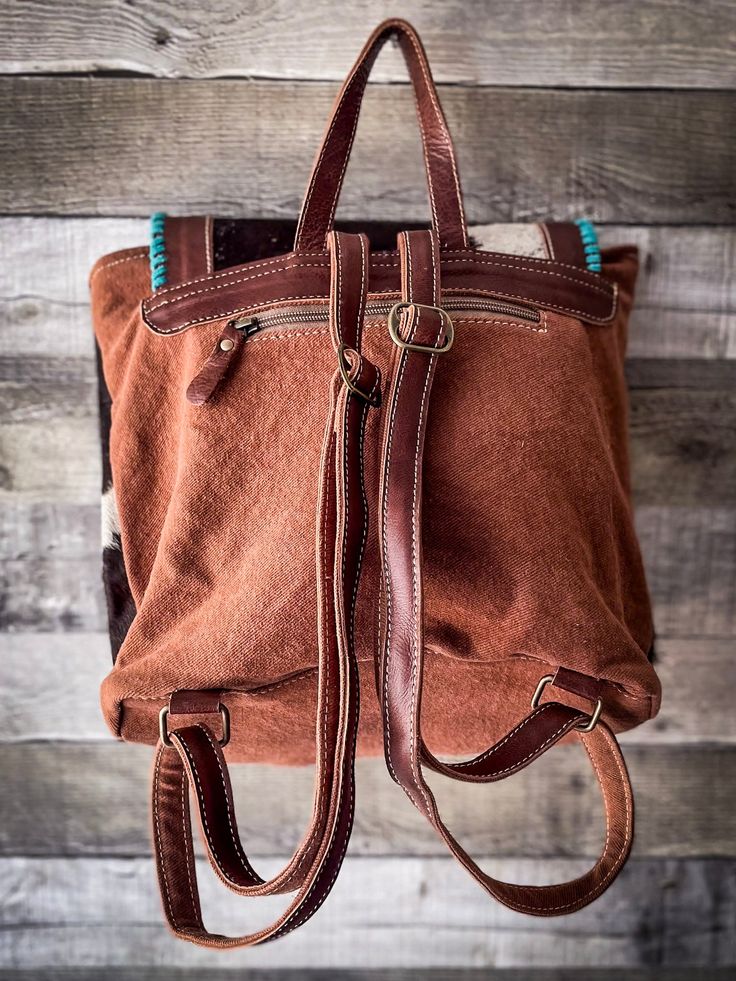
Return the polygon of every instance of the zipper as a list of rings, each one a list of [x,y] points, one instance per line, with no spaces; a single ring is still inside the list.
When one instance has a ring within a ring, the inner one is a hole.
[[[227,322],[216,342],[214,349],[202,368],[191,382],[186,393],[187,400],[194,405],[202,405],[209,401],[230,370],[241,349],[248,338],[267,329],[290,324],[317,324],[327,322],[329,318],[329,306],[324,304],[318,306],[269,312],[260,315],[235,318]],[[541,318],[538,310],[528,306],[478,298],[447,299],[442,307],[449,312],[478,312],[499,314],[532,323],[539,323]],[[365,317],[387,316],[394,304],[376,301],[366,305]]]
[[[296,323],[323,323],[329,319],[329,308],[326,304],[313,307],[279,311],[267,312],[259,316],[251,316],[235,319],[230,323],[234,329],[242,332],[245,339],[265,329]],[[527,306],[477,298],[447,299],[443,304],[443,309],[452,312],[476,311],[500,314],[533,323],[539,323],[541,318],[538,310]],[[365,317],[388,315],[394,304],[390,302],[376,301],[366,304]]]

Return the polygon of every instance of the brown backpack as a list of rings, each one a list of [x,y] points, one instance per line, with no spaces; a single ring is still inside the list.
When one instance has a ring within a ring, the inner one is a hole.
[[[99,261],[90,276],[94,321],[105,376],[101,383],[108,535],[104,563],[115,662],[102,688],[102,708],[113,733],[126,740],[157,745],[153,779],[153,838],[165,914],[176,935],[205,946],[230,947],[273,940],[305,922],[325,900],[341,867],[353,821],[355,754],[384,754],[390,774],[484,889],[511,909],[542,916],[575,911],[602,894],[626,861],[633,835],[631,788],[615,735],[657,714],[660,688],[649,659],[653,635],[650,607],[630,506],[624,350],[637,264],[635,247],[599,250],[588,222],[466,228],[454,150],[421,43],[408,23],[391,19],[372,33],[338,97],[312,173],[299,223],[153,217],[152,248],[121,251]],[[442,822],[425,771],[482,784],[511,776],[570,734],[582,740],[603,792],[607,824],[604,852],[590,873],[554,887],[514,885],[495,880],[477,866]],[[370,68],[385,40],[398,37],[416,96],[432,213],[432,229],[376,224],[335,232],[333,218]],[[316,765],[313,820],[291,861],[267,882],[253,870],[240,844],[227,765],[241,760]],[[210,862],[225,885],[242,896],[295,893],[283,915],[268,928],[236,939],[208,933],[201,922],[187,793],[196,805]]]

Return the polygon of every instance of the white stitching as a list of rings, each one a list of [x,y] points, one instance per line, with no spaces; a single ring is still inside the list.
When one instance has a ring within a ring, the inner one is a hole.
[[[458,258],[454,259],[442,258],[443,264],[454,264],[472,261],[477,264],[509,269],[516,271],[542,274],[548,276],[552,276],[576,283],[609,297],[611,296],[611,288],[606,289],[580,277],[575,277],[543,267],[536,269],[525,266],[500,262],[496,260],[469,257],[468,259]],[[549,260],[540,259],[536,262],[548,262]],[[528,257],[524,257],[524,261],[528,261]]]
[[[189,888],[190,896],[192,903],[193,912],[197,916],[197,903],[195,899],[193,882],[191,873],[188,842],[186,839],[184,842],[184,850]],[[188,780],[185,767],[182,765],[182,821],[183,827],[185,830],[187,826],[186,797],[186,791],[188,787]]]
[[[539,299],[525,295],[474,288],[470,290],[466,287],[444,287],[443,292],[448,295],[463,294],[471,294],[495,297],[499,296],[539,305],[556,312],[567,313],[585,322],[604,325],[610,323],[615,313],[619,288],[614,284],[611,296],[612,300],[611,313],[601,317],[593,315],[580,308],[567,307],[546,300],[542,303]],[[325,295],[312,294],[308,295],[287,296],[265,300],[252,306],[242,304],[230,310],[219,311],[178,324],[170,328],[159,327],[148,319],[148,311],[143,303],[142,308],[144,321],[153,332],[160,335],[168,335],[180,333],[190,326],[209,323],[236,313],[257,312],[262,309],[272,307],[279,302],[319,300],[325,301]],[[398,295],[399,291],[395,290],[373,291],[368,295],[376,297]]]
[[[204,275],[200,275],[191,279],[165,286],[157,290],[155,296],[157,297],[175,292],[188,286],[197,285],[213,280],[228,279],[244,271],[248,271],[280,263],[285,263],[290,259],[307,257],[312,258],[326,258],[326,252],[295,252],[291,251],[268,259],[243,263]],[[226,287],[229,283],[222,283],[222,288]],[[142,254],[148,256],[147,250]],[[282,268],[288,268],[287,264]]]
[[[393,765],[391,750],[391,740],[390,717],[388,705],[388,683],[391,643],[392,617],[391,619],[392,607],[391,586],[386,548],[388,512],[387,504],[389,479],[391,467],[394,431],[398,402],[397,396],[405,370],[407,351],[402,349],[399,366],[392,394],[391,414],[389,419],[386,449],[386,464],[382,500],[383,519],[382,524],[384,582],[387,626],[385,648],[385,661],[383,675],[383,694],[384,716],[386,727],[386,760],[390,773],[397,784],[402,785]],[[413,330],[408,340],[413,337]]]
[[[349,835],[346,835],[338,861],[330,881],[323,894],[322,898],[311,912],[307,910],[292,924],[288,926],[288,920],[278,929],[288,932],[298,927],[317,911],[330,893],[341,867],[349,843]],[[352,825],[354,813],[354,778],[349,774],[350,786],[350,813],[348,821],[348,828]],[[361,480],[362,484],[362,442],[365,420],[367,416],[367,406],[362,406],[361,433],[360,438]],[[317,884],[319,870],[309,888],[299,905],[305,905]],[[344,457],[344,478],[346,482],[346,499],[347,497],[349,456],[347,452],[347,439]],[[334,834],[321,865],[320,870],[327,864],[334,848],[335,838]],[[339,822],[341,808],[338,803],[336,807],[335,824]],[[357,727],[353,729],[353,753],[355,748],[355,740],[357,736]],[[351,392],[346,397],[346,429],[347,427],[347,410]],[[363,545],[365,540],[366,524],[364,519],[363,524]],[[358,579],[361,558],[356,570],[356,583]],[[351,627],[354,616],[354,604],[351,608]],[[345,552],[346,536],[344,536],[343,547],[343,556]],[[347,530],[347,508],[345,528]],[[363,498],[366,502],[364,487]]]
[[[620,861],[625,853],[628,845],[632,812],[631,805],[632,801],[628,780],[620,762],[613,738],[605,727],[599,729],[609,746],[616,762],[623,784],[626,803],[626,823],[621,850],[613,860],[612,865],[607,874],[590,888],[583,896],[562,905],[551,907],[526,906],[521,904],[514,904],[514,908],[522,912],[532,910],[542,912],[555,912],[583,905],[592,898],[601,893],[609,879],[617,873]],[[595,769],[601,786],[606,814],[607,830],[606,841],[602,855],[594,869],[598,867],[605,857],[610,838],[610,815],[606,793],[604,788],[602,775],[591,753],[586,744],[585,737],[581,736],[586,751]]]
[[[226,288],[239,284],[293,269],[299,269],[313,267],[324,268],[325,263],[296,263],[291,265],[268,270],[256,274],[243,277],[224,284],[219,284],[180,294],[170,299],[164,300],[159,303],[151,304],[148,300],[143,303],[149,314],[160,308],[185,299]],[[158,293],[149,299],[158,299]]]
[[[547,702],[525,718],[512,730],[507,734],[503,740],[490,748],[480,755],[471,760],[456,763],[451,765],[451,769],[456,770],[462,769],[479,763],[483,760],[490,757],[494,753],[499,750],[518,732],[536,717],[556,703],[551,702]]]
[[[96,266],[91,273],[88,282],[91,284],[99,272],[126,262],[148,257],[148,250],[140,250],[134,253],[104,264]]]
[[[359,63],[353,69],[350,76],[344,83],[338,104],[334,110],[331,122],[327,133],[322,142],[318,159],[313,168],[307,193],[299,218],[295,239],[295,247],[298,248],[307,220],[312,196],[327,148],[348,94],[363,65]],[[353,127],[351,141],[348,145],[343,166],[343,174],[352,148],[352,142],[357,124],[358,112]],[[340,184],[337,191],[339,195]]]
[[[323,725],[322,752],[322,765],[318,795],[319,803],[318,807],[313,806],[313,814],[316,810],[315,821],[310,839],[314,840],[324,809],[324,789],[327,777],[327,732],[329,712],[330,684],[330,655],[325,660],[325,671]],[[330,489],[330,480],[326,480],[325,495],[321,517],[321,523],[322,527],[320,563],[322,568],[323,584],[327,578],[327,570],[324,543],[325,542]],[[326,606],[327,600],[322,589],[322,602],[323,618],[329,617],[329,611]],[[330,435],[327,456],[331,455],[334,435]],[[305,859],[303,855],[296,868],[300,867]],[[325,464],[321,461],[320,472]]]
[[[198,797],[200,801],[200,812],[207,840],[212,854],[217,864],[219,873],[228,882],[240,889],[242,886],[227,875],[223,868],[223,864],[217,853],[208,824],[203,792],[195,761],[181,731],[173,731],[170,736],[177,739],[183,747],[195,778],[195,784]],[[255,874],[243,860],[240,850],[235,849],[247,874]],[[228,821],[232,830],[232,826],[228,807]],[[225,789],[226,799],[229,804],[229,798]],[[204,728],[199,723],[198,728]]]
[[[427,66],[414,36],[409,33],[404,33],[413,46],[419,62],[440,127],[444,132],[447,142],[447,150],[450,158],[455,184],[460,226],[462,232],[464,245],[468,244],[466,224],[462,206],[462,197],[453,143],[442,111],[438,104],[434,87],[428,76]],[[427,169],[428,180],[431,189],[431,181],[428,162]],[[427,146],[423,138],[426,160]],[[418,103],[418,96],[414,88],[415,99]],[[439,227],[435,222],[435,229],[439,234]],[[434,206],[434,196],[431,191],[432,202]],[[425,136],[421,127],[422,136]]]
[[[612,287],[604,288],[581,276],[571,276],[541,266],[537,268],[490,259],[481,258],[482,253],[473,253],[464,258],[441,258],[443,264],[471,263],[522,272],[536,273],[569,281],[602,294],[608,298],[612,297]],[[303,263],[294,260],[263,272],[177,295],[173,298],[152,304],[150,300],[159,298],[164,291],[159,291],[143,303],[148,313],[177,301],[194,296],[215,291],[276,273],[305,268],[325,268],[327,262]],[[373,265],[393,268],[397,263],[374,263]],[[265,262],[257,265],[249,266],[247,271],[269,263]],[[169,289],[180,289],[183,283]],[[538,259],[539,264],[550,261]],[[206,282],[208,278],[202,278],[200,282]],[[278,261],[283,262],[283,257],[278,257]],[[524,257],[524,261],[529,261],[530,257]],[[580,272],[576,267],[568,267]]]
[[[415,724],[418,728],[418,705],[417,690],[419,667],[419,660],[422,655],[420,650],[419,597],[419,573],[417,559],[417,503],[418,480],[422,433],[424,422],[424,412],[433,369],[437,354],[428,357],[425,380],[419,412],[414,464],[412,514],[412,567],[414,624],[412,654],[412,709],[410,721],[411,765],[416,783],[425,801],[428,814],[432,814],[432,807],[428,796],[426,784],[419,771],[418,757],[415,742]],[[440,319],[440,325],[434,344],[438,344],[444,330],[444,323]],[[420,317],[420,308],[417,308],[417,316],[412,336],[416,335]],[[411,254],[409,250],[409,263],[411,267]],[[407,249],[410,244],[407,238]]]
[[[243,852],[241,842],[236,834],[232,819],[234,812],[234,804],[229,792],[220,758],[220,754],[212,737],[206,727],[200,723],[196,723],[196,727],[202,730],[211,746],[219,769],[227,806],[226,808],[229,828],[231,836],[234,846],[242,865],[246,871],[255,875],[254,871]]]
[[[327,229],[331,228],[343,183],[345,173],[351,154],[360,113],[360,103],[354,119],[351,135],[348,143],[341,170],[335,190],[327,224]]]
[[[161,837],[159,821],[159,790],[160,768],[161,762],[165,748],[161,745],[158,752],[154,774],[154,791],[153,795],[154,809],[154,819],[160,859],[160,865],[163,876],[165,891],[166,903],[172,925],[178,930],[179,928],[172,906],[168,883],[168,879],[166,869],[167,863]]]

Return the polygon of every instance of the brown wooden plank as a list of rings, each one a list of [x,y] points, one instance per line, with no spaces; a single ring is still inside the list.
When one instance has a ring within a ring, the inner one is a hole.
[[[333,84],[221,80],[203,81],[5,76],[0,82],[0,165],[5,175],[0,191],[0,213],[144,214],[157,209],[294,216],[336,90]],[[728,92],[503,89],[444,87],[442,99],[458,144],[469,220],[477,222],[548,217],[551,204],[558,218],[586,215],[608,222],[730,223],[736,211],[736,172],[732,134],[736,129],[736,102]],[[345,216],[423,218],[427,209],[411,95],[406,87],[376,86],[361,125],[344,210]]]
[[[0,72],[128,71],[165,76],[342,79],[369,30],[382,18],[396,15],[396,5],[388,0],[377,0],[369,6],[337,7],[335,0],[316,0],[296,10],[288,0],[272,0],[266,18],[248,6],[235,10],[224,0],[210,0],[206,6],[186,6],[146,2],[134,5],[118,0],[76,0],[59,4],[49,0],[3,4],[0,20]],[[427,45],[437,79],[454,83],[558,86],[735,87],[729,40],[736,30],[733,4],[710,0],[685,7],[670,0],[642,3],[626,0],[610,5],[588,0],[575,4],[574,14],[563,0],[529,0],[511,5],[500,0],[445,0],[441,12],[420,0],[408,0],[401,5],[401,15],[415,23]],[[405,80],[405,70],[398,55],[392,53],[380,61],[375,76],[385,80]]]
[[[84,742],[113,739],[102,719],[97,699],[97,688],[111,665],[110,645],[106,633],[36,633],[6,633],[1,636],[3,713],[0,717],[0,742],[53,741]],[[733,639],[691,639],[657,638],[656,666],[664,689],[662,709],[655,719],[623,735],[621,740],[627,745],[702,743],[736,743],[736,715],[733,711],[732,692],[736,686],[736,659]]]
[[[312,925],[297,931],[284,943],[228,952],[228,967],[378,968],[384,966],[409,968],[478,966],[501,968],[521,965],[579,967],[612,964],[622,968],[654,964],[664,967],[731,965],[736,955],[736,936],[729,926],[736,915],[736,875],[733,861],[667,860],[632,861],[606,895],[573,917],[523,918],[488,899],[449,858],[415,859],[347,859],[332,894]],[[212,952],[173,940],[163,924],[150,859],[53,860],[10,859],[0,865],[6,898],[2,913],[1,955],[3,967],[134,967],[155,964],[212,968]],[[206,921],[226,932],[257,926],[284,903],[284,899],[247,901],[228,893],[210,873],[205,876],[199,864]],[[514,881],[538,880],[540,866],[530,860],[504,860],[493,865],[497,873]],[[566,877],[580,871],[580,864],[557,860],[546,869],[553,877]]]
[[[148,802],[152,748],[100,742],[93,744],[16,743],[3,745],[0,763],[4,791],[0,811],[0,855],[147,855],[149,850]],[[431,780],[448,825],[472,854],[501,857],[594,857],[603,841],[605,823],[600,795],[587,758],[578,746],[563,746],[546,755],[544,761],[503,782],[487,786],[454,783],[437,776]],[[693,745],[626,745],[625,752],[637,803],[637,834],[635,850],[637,857],[736,856],[736,820],[731,793],[736,775],[736,747]],[[310,820],[313,774],[312,767],[290,768],[253,765],[231,767],[242,837],[250,853],[261,856],[289,854]],[[383,759],[360,759],[357,764],[357,806],[351,849],[353,855],[443,855],[445,846],[388,777]]]

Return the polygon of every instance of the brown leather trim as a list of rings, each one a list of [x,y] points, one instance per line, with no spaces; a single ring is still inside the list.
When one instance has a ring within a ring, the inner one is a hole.
[[[171,217],[166,215],[164,237],[167,259],[167,281],[173,284],[183,282],[207,275],[213,271],[212,248],[212,218],[205,216]]]
[[[264,881],[249,864],[238,834],[227,765],[215,736],[206,724],[176,723],[194,710],[210,716],[219,706],[218,692],[175,692],[169,704],[175,715],[169,732],[173,749],[159,745],[154,768],[152,803],[154,843],[161,892],[167,920],[175,934],[199,945],[218,948],[255,945],[274,939],[298,927],[319,909],[333,886],[345,854],[353,821],[355,747],[358,724],[358,674],[354,643],[354,609],[367,530],[367,504],[363,483],[363,437],[369,400],[351,392],[337,371],[332,380],[320,471],[318,511],[318,646],[320,658],[317,740],[317,778],[312,823],[288,865],[270,881]],[[240,895],[258,896],[297,891],[284,912],[267,928],[232,938],[207,932],[202,920],[193,855],[190,818],[186,802],[187,787],[192,791],[211,864],[223,883]],[[330,237],[334,252],[330,325],[336,346],[345,344],[359,353],[363,306],[367,287],[367,239],[335,233]],[[367,390],[378,387],[380,379],[377,369],[362,356],[356,367],[355,383]]]
[[[310,253],[293,253],[236,267],[174,286],[162,288],[142,303],[142,317],[153,332],[165,335],[179,333],[189,327],[296,301],[328,302],[330,273],[328,253]],[[594,324],[608,323],[616,313],[617,288],[602,276],[563,263],[474,250],[444,252],[441,256],[442,287],[445,292],[490,295],[568,314]],[[393,298],[400,296],[400,266],[398,253],[373,253],[370,259],[371,297]]]
[[[204,404],[212,397],[239,354],[244,340],[244,333],[227,322],[219,335],[211,352],[205,363],[190,383],[186,392],[186,398],[191,404],[199,406]]]
[[[548,222],[541,226],[547,240],[551,258],[556,261],[561,261],[578,266],[584,270],[587,266],[580,231],[575,224],[568,222]]]
[[[359,54],[336,100],[309,182],[296,234],[295,249],[317,250],[324,247],[326,236],[331,227],[347,164],[350,156],[365,88],[376,57],[388,39],[395,36],[405,60],[414,92],[416,109],[422,142],[433,226],[443,246],[454,248],[468,247],[467,232],[458,170],[453,144],[421,40],[412,26],[402,19],[394,18],[382,22],[373,32]]]
[[[461,846],[443,822],[434,795],[423,774],[422,763],[454,779],[487,782],[500,780],[522,769],[590,717],[583,711],[554,701],[535,709],[499,742],[471,760],[455,763],[440,762],[425,748],[421,733],[421,706],[424,651],[422,535],[422,463],[432,382],[443,339],[443,326],[434,307],[439,290],[435,234],[428,232],[410,232],[400,235],[402,258],[402,298],[408,302],[404,335],[417,347],[402,348],[388,398],[381,468],[379,530],[382,564],[382,627],[378,683],[384,726],[385,755],[389,772],[475,880],[494,898],[516,911],[547,916],[578,910],[600,895],[615,878],[629,854],[633,837],[633,800],[628,775],[614,736],[602,721],[589,733],[578,732],[588,753],[602,791],[606,813],[606,838],[602,854],[587,874],[570,882],[547,886],[527,886],[502,882],[485,873]],[[596,693],[596,681],[574,672],[561,672],[554,681],[574,692]]]

